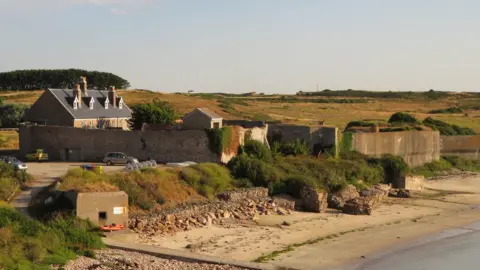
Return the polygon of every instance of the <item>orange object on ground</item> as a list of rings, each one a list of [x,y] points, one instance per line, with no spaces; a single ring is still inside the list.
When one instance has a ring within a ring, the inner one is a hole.
[[[100,227],[100,230],[105,231],[115,231],[122,230],[124,227],[124,225],[120,224],[116,225],[118,224],[113,224],[109,225],[105,225]]]

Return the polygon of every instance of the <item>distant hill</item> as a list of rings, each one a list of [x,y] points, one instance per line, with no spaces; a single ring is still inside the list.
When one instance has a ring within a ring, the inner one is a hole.
[[[34,90],[50,88],[58,88],[62,89],[67,88],[73,88],[75,84],[79,82],[81,76],[87,77],[88,87],[92,89],[107,89],[110,85],[120,89],[126,89],[130,87],[130,85],[128,81],[114,74],[106,72],[92,71],[77,69],[64,69],[46,70],[42,69],[40,70],[18,70],[0,73],[0,91],[17,90]]]

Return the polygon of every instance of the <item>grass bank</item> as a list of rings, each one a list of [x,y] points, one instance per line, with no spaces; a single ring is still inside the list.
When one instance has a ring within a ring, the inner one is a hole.
[[[20,213],[3,202],[0,206],[0,239],[2,239],[0,246],[0,269],[51,269],[51,265],[63,265],[69,260],[74,259],[77,255],[94,257],[93,249],[104,247],[100,237],[93,225],[86,221],[82,221],[70,216],[62,217],[58,217],[48,222],[44,223],[25,217]]]
[[[413,168],[412,168],[409,173],[422,175],[428,178],[438,176],[445,175],[460,171],[480,172],[480,160],[470,160],[455,156],[441,156],[440,160],[425,164],[425,165]]]

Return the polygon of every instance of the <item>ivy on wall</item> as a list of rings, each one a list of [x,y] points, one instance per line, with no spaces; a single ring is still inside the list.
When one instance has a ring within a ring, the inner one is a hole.
[[[220,155],[230,149],[233,141],[232,139],[233,133],[233,129],[229,126],[218,129],[207,129],[205,130],[209,139],[209,146],[211,151]]]

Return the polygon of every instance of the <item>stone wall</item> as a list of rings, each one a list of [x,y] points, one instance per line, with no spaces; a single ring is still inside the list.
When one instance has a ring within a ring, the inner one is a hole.
[[[450,156],[459,156],[463,158],[470,159],[480,159],[480,134],[475,136],[440,136],[441,142],[441,155]]]
[[[76,150],[81,161],[101,161],[106,152],[122,152],[142,160],[146,159],[150,157],[160,163],[189,161],[200,162],[219,162],[219,156],[209,150],[209,140],[205,131],[201,130],[173,131],[148,131],[144,132],[138,131],[104,130],[90,129],[82,129],[66,127],[42,126],[21,126],[19,131],[20,135],[20,153],[23,156],[30,151],[39,148],[44,149],[48,153],[51,160],[66,160],[66,152],[70,149]]]
[[[369,156],[380,157],[385,154],[390,154],[402,157],[409,166],[412,167],[420,166],[440,159],[440,136],[438,131],[407,131],[405,132],[393,132],[371,133],[353,133],[352,149]]]
[[[44,149],[49,155],[50,160],[77,161],[101,161],[106,152],[123,152],[128,155],[144,160],[150,157],[160,163],[189,161],[200,162],[221,162],[226,163],[236,155],[235,151],[231,153],[223,153],[220,157],[210,149],[208,136],[204,130],[174,130],[152,131],[132,131],[88,129],[52,126],[25,126],[20,126],[20,155],[22,156],[35,149]],[[239,133],[232,137],[238,141],[237,145],[244,145],[244,135],[249,131],[252,139],[257,140],[263,143],[268,143],[266,138],[268,126],[248,129],[240,127],[233,128]]]
[[[332,147],[337,145],[338,139],[338,128],[334,127],[321,126],[317,128],[313,128],[308,126],[295,125],[277,124],[270,124],[268,130],[268,139],[270,142],[280,140],[287,142],[292,141],[299,139],[302,141],[306,142],[308,146],[312,148],[312,153],[315,154],[324,149]]]

